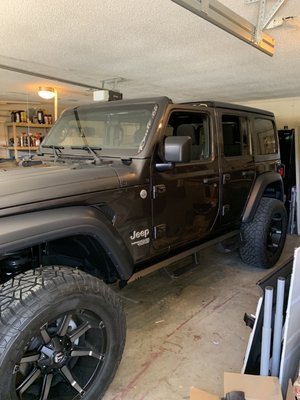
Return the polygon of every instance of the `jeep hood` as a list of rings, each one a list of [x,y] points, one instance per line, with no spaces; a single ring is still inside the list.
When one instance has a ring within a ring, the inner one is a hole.
[[[72,165],[63,165],[31,167],[22,167],[5,170],[0,170],[0,210],[42,202],[57,199],[61,199],[78,195],[91,193],[104,190],[119,188],[120,186],[118,177],[114,169],[111,165],[80,165],[76,166]]]

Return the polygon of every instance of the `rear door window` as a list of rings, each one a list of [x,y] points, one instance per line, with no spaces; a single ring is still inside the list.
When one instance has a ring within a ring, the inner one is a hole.
[[[246,118],[234,115],[222,115],[222,124],[223,146],[224,157],[234,157],[246,155],[250,153],[249,139],[248,130],[248,126]]]

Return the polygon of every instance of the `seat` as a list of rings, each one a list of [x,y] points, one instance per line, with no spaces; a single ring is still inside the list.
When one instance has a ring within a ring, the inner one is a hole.
[[[107,142],[106,144],[110,146],[117,147],[122,143],[124,135],[124,132],[122,127],[118,120],[114,120],[109,123],[107,130],[107,136],[106,140]]]
[[[190,136],[192,140],[192,144],[195,140],[195,137],[196,133],[195,126],[192,124],[182,124],[177,127],[175,131],[175,136]]]
[[[224,123],[224,121],[222,125],[223,135],[223,139],[224,153],[225,157],[239,156],[242,154],[241,151],[241,143],[236,141],[237,134],[236,133],[238,128],[236,124],[232,123]]]
[[[133,135],[134,139],[134,143],[136,144],[140,144],[140,143],[144,137],[147,129],[147,124],[145,123],[146,124],[141,124],[139,128],[135,131]]]
[[[175,136],[187,136],[191,137],[192,144],[191,157],[192,160],[200,160],[200,150],[201,152],[199,141],[199,134],[197,134],[197,129],[196,125],[192,124],[183,124],[178,126],[175,132]]]

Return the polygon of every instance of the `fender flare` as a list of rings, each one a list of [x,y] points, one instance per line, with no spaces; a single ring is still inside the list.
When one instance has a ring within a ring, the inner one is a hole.
[[[283,201],[284,195],[283,181],[279,173],[271,171],[258,176],[252,188],[251,193],[246,206],[245,210],[243,214],[242,222],[249,222],[254,216],[260,201],[267,186],[272,183],[278,183],[280,186],[280,200]]]
[[[74,207],[62,208],[33,212],[1,218],[0,227],[0,254],[19,250],[33,246],[45,242],[69,236],[80,235],[87,235],[91,236],[99,242],[113,262],[119,275],[122,280],[128,280],[133,272],[133,264],[131,256],[121,237],[118,233],[100,211],[92,207]]]

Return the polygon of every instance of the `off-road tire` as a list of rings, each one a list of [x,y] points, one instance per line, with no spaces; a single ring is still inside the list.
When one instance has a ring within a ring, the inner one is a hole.
[[[242,261],[251,265],[262,268],[270,268],[276,263],[280,256],[285,242],[287,225],[287,214],[283,203],[277,199],[267,198],[262,198],[252,221],[247,223],[242,223],[241,230],[242,243],[239,251]]]
[[[31,400],[35,399],[46,400],[73,400],[77,399],[96,400],[101,399],[112,379],[120,362],[125,342],[126,326],[125,317],[122,306],[116,294],[101,281],[79,270],[67,267],[51,266],[28,271],[17,276],[3,285],[0,292],[0,392],[1,400]]]

